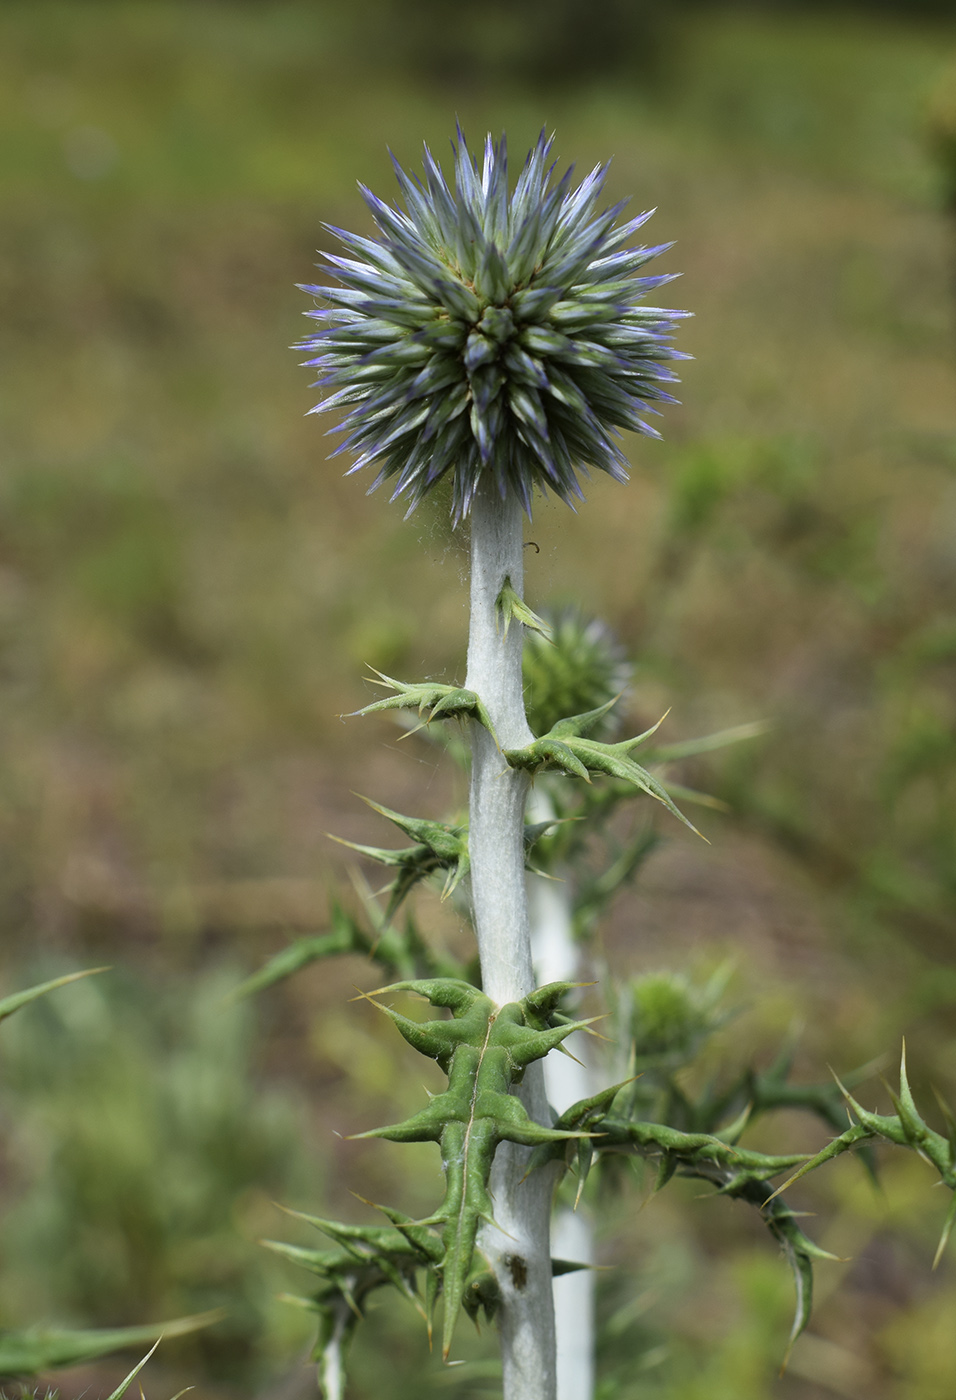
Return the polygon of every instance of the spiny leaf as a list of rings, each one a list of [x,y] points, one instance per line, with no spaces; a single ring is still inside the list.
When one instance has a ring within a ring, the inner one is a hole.
[[[454,958],[433,952],[421,935],[413,916],[408,914],[401,929],[386,919],[361,877],[356,875],[355,882],[371,927],[366,927],[337,901],[333,901],[329,918],[330,928],[325,932],[301,937],[276,954],[264,967],[240,984],[231,995],[237,999],[265,990],[322,958],[351,953],[370,958],[391,977],[411,977],[431,974],[456,975],[463,970]]]
[[[809,1240],[797,1226],[792,1212],[775,1193],[768,1198],[764,1182],[799,1164],[808,1164],[805,1154],[773,1156],[741,1148],[710,1133],[684,1132],[665,1123],[652,1123],[616,1115],[613,1107],[628,1103],[620,1083],[574,1105],[558,1119],[558,1126],[585,1124],[592,1130],[588,1151],[597,1157],[630,1149],[658,1166],[653,1190],[660,1190],[676,1174],[707,1180],[722,1194],[745,1200],[759,1211],[766,1225],[785,1252],[793,1274],[797,1300],[789,1347],[807,1324],[812,1298],[812,1258],[833,1258]],[[538,1163],[558,1153],[557,1145],[535,1152]],[[727,1136],[735,1136],[742,1122],[732,1124]]]
[[[725,747],[761,736],[769,730],[770,724],[766,721],[755,721],[712,733],[696,739],[681,741],[672,744],[655,746],[647,761],[665,763],[716,751]]]
[[[362,800],[375,811],[384,816],[414,840],[429,847],[436,856],[449,859],[457,858],[460,853],[462,832],[466,829],[461,825],[452,825],[428,819],[413,818],[394,811],[363,795]]]
[[[909,1085],[906,1068],[906,1049],[904,1040],[901,1053],[900,1072],[900,1092],[898,1097],[886,1086],[911,1145],[925,1157],[924,1150],[930,1139],[930,1130],[918,1111]]]
[[[867,1127],[860,1123],[852,1126],[839,1136],[835,1138],[824,1148],[820,1152],[805,1159],[798,1168],[767,1199],[771,1201],[809,1172],[826,1162],[831,1160],[851,1149],[871,1136]]]
[[[496,617],[500,622],[504,637],[507,638],[512,619],[526,628],[539,634],[547,641],[553,641],[552,632],[548,624],[529,607],[513,588],[510,576],[506,576],[504,583],[495,603]]]
[[[743,1112],[723,1133],[683,1131],[669,1124],[646,1122],[635,1115],[636,1100],[618,1084],[572,1106],[559,1118],[557,1127],[585,1125],[592,1131],[587,1150],[592,1158],[629,1150],[657,1165],[657,1190],[675,1173],[710,1181],[720,1194],[744,1200],[756,1208],[788,1259],[796,1291],[796,1309],[786,1355],[808,1323],[812,1301],[812,1260],[835,1258],[806,1237],[780,1194],[808,1172],[846,1152],[880,1139],[912,1148],[935,1165],[944,1184],[956,1193],[956,1171],[953,1163],[956,1126],[948,1109],[943,1108],[949,1136],[934,1133],[920,1116],[908,1083],[904,1047],[899,1094],[891,1094],[898,1113],[892,1117],[866,1111],[834,1074],[837,1089],[786,1084],[793,1048],[788,1044],[768,1073],[761,1075],[748,1071],[730,1093],[714,1096],[707,1091],[698,1105],[677,1094],[680,1114],[695,1123],[713,1123],[741,1090],[748,1092]],[[857,1120],[814,1155],[772,1156],[735,1145],[750,1113],[777,1107],[809,1107],[830,1124],[837,1118],[834,1092],[840,1092]],[[552,1144],[535,1151],[536,1165],[558,1155],[569,1165],[575,1154],[569,1145]],[[938,1262],[956,1224],[956,1194],[947,1214],[934,1263]],[[784,1183],[768,1194],[766,1181],[785,1175]]]
[[[431,1259],[437,1249],[440,1258],[442,1248],[438,1236],[432,1236],[434,1249],[422,1248],[397,1229],[377,1227],[351,1227],[314,1217],[302,1216],[324,1232],[345,1241],[333,1250],[312,1250],[275,1241],[262,1241],[267,1247],[314,1273],[321,1281],[317,1292],[311,1300],[289,1299],[318,1313],[320,1326],[314,1357],[320,1363],[322,1388],[328,1399],[344,1396],[346,1352],[371,1292],[389,1284],[414,1303],[429,1325],[439,1282],[438,1271]],[[416,1287],[417,1272],[424,1267],[426,1274],[426,1300],[423,1308]]]
[[[550,734],[559,739],[584,737],[605,717],[621,697],[619,693],[602,704],[587,711],[559,721],[553,725]]]
[[[467,874],[470,867],[467,827],[405,816],[368,798],[361,799],[415,840],[416,845],[398,849],[373,847],[332,836],[338,843],[399,872],[385,888],[390,896],[384,919],[386,926],[416,884],[434,874],[445,872],[441,898],[448,898]]]
[[[423,995],[432,1005],[452,1010],[452,1020],[414,1022],[388,1007],[383,1008],[409,1043],[439,1063],[448,1076],[448,1090],[433,1097],[425,1108],[404,1121],[360,1135],[399,1141],[434,1141],[440,1144],[446,1183],[445,1198],[433,1217],[444,1221],[442,1273],[444,1295],[443,1356],[448,1357],[458,1311],[470,1276],[478,1228],[482,1221],[491,1222],[493,1206],[487,1189],[492,1161],[499,1143],[506,1140],[534,1148],[580,1136],[579,1130],[553,1129],[535,1123],[511,1090],[520,1080],[527,1065],[555,1048],[575,1029],[583,1029],[587,1022],[572,1022],[540,1029],[541,1019],[569,989],[565,982],[540,989],[523,1001],[498,1007],[484,993],[457,979],[427,979],[398,983],[379,992],[410,991]]]
[[[108,971],[107,966],[71,973],[35,986],[0,1000],[0,1021],[4,1020],[23,1006],[56,989],[87,977]]]
[[[325,933],[301,937],[275,955],[257,972],[242,982],[232,994],[233,998],[240,999],[267,989],[313,963],[325,957],[349,953],[369,954],[373,942],[352,917],[338,904],[332,906],[331,929]]]
[[[943,1116],[947,1131],[947,1138],[949,1146],[949,1163],[950,1167],[956,1167],[956,1119],[946,1102],[935,1087],[933,1091],[938,1105]]]
[[[956,1221],[956,1195],[954,1195],[946,1215],[939,1242],[934,1258],[932,1268],[936,1269],[942,1257]]]
[[[780,1370],[782,1374],[787,1367],[793,1346],[808,1324],[812,1313],[813,1295],[813,1267],[810,1259],[787,1234],[780,1232],[777,1236],[791,1270],[794,1283],[796,1301],[792,1325]]]
[[[395,694],[353,712],[353,716],[361,716],[380,711],[404,708],[416,708],[421,715],[427,710],[426,724],[437,718],[472,718],[483,724],[494,737],[494,729],[483,703],[476,693],[460,687],[431,682],[407,683],[396,680],[376,670],[374,674],[380,678],[373,683],[395,690]]]
[[[41,1372],[82,1363],[117,1351],[155,1341],[160,1338],[183,1335],[214,1324],[226,1315],[222,1309],[176,1319],[165,1323],[112,1329],[71,1330],[40,1328],[0,1333],[0,1378],[5,1379],[35,1375]]]
[[[398,1140],[434,1140],[440,1144],[446,1177],[446,1194],[438,1210],[427,1221],[414,1221],[396,1211],[385,1210],[390,1226],[347,1226],[315,1216],[301,1216],[336,1241],[336,1250],[316,1250],[270,1241],[264,1243],[324,1280],[315,1305],[324,1321],[320,1349],[328,1364],[340,1365],[334,1348],[346,1345],[369,1292],[387,1282],[416,1299],[416,1271],[425,1268],[424,1313],[429,1329],[440,1284],[445,1298],[443,1353],[447,1358],[459,1307],[478,1298],[482,1307],[490,1300],[485,1289],[469,1293],[477,1231],[482,1220],[491,1220],[492,1205],[487,1187],[494,1151],[503,1139],[534,1146],[576,1136],[534,1123],[510,1091],[528,1064],[544,1055],[585,1022],[546,1023],[570,985],[561,983],[542,988],[523,1001],[499,1008],[479,990],[458,978],[404,980],[369,995],[376,997],[392,991],[411,991],[452,1012],[452,1020],[416,1022],[382,1005],[408,1042],[437,1061],[449,1076],[449,1090],[432,1098],[426,1108],[406,1121],[364,1134]],[[440,1224],[441,1238],[431,1229]]]
[[[155,1352],[159,1344],[159,1338],[151,1348],[134,1368],[114,1390],[109,1397],[109,1400],[121,1400],[131,1383],[143,1368]]]
[[[520,750],[505,750],[504,755],[511,766],[525,769],[533,774],[540,768],[551,766],[589,781],[592,774],[600,774],[623,781],[659,801],[688,828],[701,835],[677,807],[662,783],[630,757],[630,751],[644,742],[655,732],[662,720],[640,735],[617,743],[602,743],[584,736],[608,711],[618,697],[606,704],[583,714],[560,721],[547,733]]]

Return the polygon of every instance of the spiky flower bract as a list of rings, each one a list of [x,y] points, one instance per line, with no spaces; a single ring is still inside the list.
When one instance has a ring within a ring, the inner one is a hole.
[[[351,256],[325,255],[341,286],[303,286],[324,304],[308,314],[323,326],[303,343],[328,395],[313,411],[343,409],[346,438],[338,450],[359,454],[351,472],[374,463],[379,471],[371,489],[393,480],[393,498],[405,494],[413,508],[437,481],[452,473],[454,519],[467,517],[480,481],[491,480],[502,497],[515,496],[530,516],[534,487],[569,502],[582,497],[578,474],[594,467],[626,481],[628,464],[618,443],[620,428],[658,436],[642,415],[673,399],[662,386],[677,379],[667,362],[684,357],[669,344],[674,319],[687,313],[642,305],[643,296],[675,275],[640,276],[643,266],[670,245],[628,246],[650,213],[618,224],[623,205],[597,210],[608,167],[599,165],[574,189],[570,169],[555,183],[551,140],[542,133],[509,194],[506,143],[486,140],[483,164],[471,155],[459,128],[454,146],[454,189],[426,146],[422,182],[394,163],[406,210],[391,207],[360,185],[380,235],[372,240],[328,226]]]

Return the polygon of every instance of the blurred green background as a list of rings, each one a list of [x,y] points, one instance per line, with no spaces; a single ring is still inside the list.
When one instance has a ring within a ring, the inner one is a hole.
[[[360,1218],[347,1189],[424,1211],[435,1196],[432,1154],[338,1140],[419,1099],[418,1066],[370,1010],[345,1004],[375,973],[358,963],[326,968],[240,1008],[224,992],[294,934],[323,927],[328,889],[345,868],[324,833],[378,842],[381,825],[350,793],[435,816],[455,787],[429,747],[396,749],[387,723],[334,718],[366,701],[365,665],[408,678],[463,676],[465,552],[436,509],[412,518],[342,477],[288,344],[297,338],[323,222],[368,229],[355,179],[391,197],[389,148],[414,169],[423,139],[445,152],[456,114],[473,143],[504,129],[518,158],[545,124],[581,172],[613,154],[608,196],[659,209],[650,236],[679,241],[661,270],[681,270],[672,301],[695,312],[680,341],[694,356],[663,444],[634,443],[632,485],[595,481],[579,517],[552,503],[537,510],[527,592],[532,605],[573,600],[606,618],[638,663],[631,710],[676,738],[758,718],[773,721],[766,738],[687,771],[731,807],[703,817],[709,848],[674,827],[608,923],[606,956],[620,972],[709,968],[731,955],[740,1015],[721,1035],[718,1060],[767,1059],[794,1017],[805,1024],[798,1070],[816,1080],[907,1044],[918,1100],[956,1090],[956,220],[939,114],[956,109],[956,25],[950,3],[732,7],[628,0],[397,0],[0,3],[0,928],[2,988],[96,962],[116,969],[23,1012],[0,1036],[0,1325],[138,1323],[225,1303],[229,1321],[151,1362],[152,1392],[185,1377],[205,1396],[308,1395],[308,1318],[274,1299],[307,1284],[254,1243],[260,1235],[296,1236],[271,1202]],[[637,1216],[637,1197],[608,1211],[605,1373],[662,1400],[953,1399],[956,1269],[929,1270],[944,1205],[919,1161],[892,1161],[881,1200],[847,1161],[798,1192],[820,1242],[853,1262],[820,1266],[818,1314],[779,1381],[790,1299],[786,1269],[743,1210],[675,1187]],[[470,1369],[444,1373],[401,1303],[382,1307],[359,1341],[355,1395],[480,1394],[493,1348],[485,1338]],[[123,1374],[122,1362],[62,1379],[67,1396]],[[454,918],[425,898],[422,915],[459,940]]]

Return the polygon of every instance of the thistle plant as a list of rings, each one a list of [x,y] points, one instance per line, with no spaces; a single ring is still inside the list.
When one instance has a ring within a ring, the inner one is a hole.
[[[342,450],[359,454],[350,471],[376,466],[372,489],[386,480],[414,506],[446,475],[451,477],[453,520],[471,522],[471,609],[465,689],[433,699],[418,686],[393,683],[390,705],[427,706],[429,717],[468,715],[472,757],[467,841],[471,900],[484,994],[497,1016],[524,1018],[535,987],[525,880],[525,809],[532,774],[555,766],[590,781],[590,772],[608,772],[671,805],[667,792],[630,755],[646,736],[611,746],[586,737],[601,715],[568,717],[536,740],[527,723],[522,693],[523,571],[522,511],[530,517],[534,492],[552,492],[569,504],[583,497],[579,477],[594,468],[626,481],[627,463],[618,440],[621,428],[657,436],[645,417],[671,397],[674,321],[684,314],[646,305],[645,297],[673,275],[645,275],[643,269],[665,247],[632,244],[648,214],[620,223],[622,207],[598,208],[608,168],[598,166],[575,188],[570,171],[555,180],[550,140],[542,133],[511,190],[505,142],[487,141],[480,166],[457,131],[452,187],[426,147],[422,181],[395,167],[405,209],[391,207],[363,188],[380,236],[373,240],[333,229],[350,256],[327,255],[339,287],[306,287],[322,304],[310,314],[322,328],[305,342],[325,394],[318,410],[344,409]],[[527,1121],[547,1132],[549,1112],[537,1056],[511,1082],[521,1096],[521,1137],[506,1130],[517,1103],[498,1121],[496,1150],[484,1156],[477,1216],[483,1220],[481,1248],[495,1282],[506,1396],[546,1399],[556,1390],[549,1234],[552,1173],[527,1174]]]
[[[607,819],[625,803],[646,814],[649,806],[695,830],[681,808],[702,796],[670,781],[672,763],[755,733],[754,726],[667,747],[658,739],[659,722],[630,738],[614,727],[615,706],[626,678],[619,655],[594,624],[538,617],[523,598],[522,517],[549,491],[573,507],[592,468],[626,481],[621,429],[656,436],[646,417],[672,398],[675,322],[686,313],[646,305],[646,296],[671,277],[643,271],[663,248],[633,242],[648,215],[621,222],[622,206],[600,208],[607,167],[598,167],[579,184],[554,172],[550,140],[542,134],[511,188],[503,139],[476,161],[458,130],[451,182],[426,147],[421,179],[396,168],[404,209],[362,190],[378,232],[372,239],[332,229],[347,252],[325,256],[336,285],[308,285],[319,329],[303,343],[324,395],[314,411],[336,411],[353,473],[368,467],[413,509],[442,480],[450,480],[452,521],[471,533],[470,627],[464,684],[409,681],[374,673],[385,693],[358,714],[408,713],[422,726],[465,727],[470,744],[469,810],[441,822],[369,804],[412,843],[401,847],[353,847],[389,871],[385,909],[369,896],[357,916],[335,905],[330,930],[292,945],[245,985],[247,991],[263,988],[321,956],[365,952],[389,980],[370,996],[411,1046],[438,1063],[449,1083],[418,1112],[364,1136],[438,1144],[445,1176],[445,1195],[422,1220],[382,1205],[383,1223],[358,1226],[305,1215],[333,1244],[319,1249],[269,1242],[319,1280],[303,1304],[318,1313],[320,1377],[327,1400],[344,1396],[347,1346],[375,1290],[391,1285],[414,1302],[450,1357],[460,1311],[495,1319],[500,1338],[505,1400],[590,1400],[590,1370],[556,1372],[552,1280],[586,1261],[554,1258],[548,1237],[553,1195],[565,1169],[577,1173],[579,1198],[591,1174],[624,1156],[650,1162],[661,1187],[676,1174],[695,1176],[756,1207],[790,1262],[798,1291],[792,1339],[807,1325],[815,1248],[773,1182],[878,1139],[917,1148],[956,1189],[956,1137],[933,1134],[916,1110],[903,1069],[893,1118],[869,1113],[847,1095],[854,1126],[841,1127],[842,1087],[789,1084],[790,1057],[691,1099],[674,1076],[714,1024],[715,989],[696,999],[676,981],[624,990],[612,1010],[627,1067],[619,1082],[590,1083],[588,1070],[570,1095],[542,1067],[587,1021],[573,1009],[581,946],[613,895],[637,872],[657,837],[642,815],[623,838]],[[477,938],[477,967],[434,953],[405,904],[412,889],[429,878],[465,908]],[[752,1119],[779,1107],[809,1109],[840,1134],[817,1155],[756,1153],[739,1142]],[[381,998],[416,993],[448,1018],[410,1019]],[[676,1041],[665,1032],[684,1007],[691,1018]],[[563,882],[559,898],[541,899],[545,876]]]

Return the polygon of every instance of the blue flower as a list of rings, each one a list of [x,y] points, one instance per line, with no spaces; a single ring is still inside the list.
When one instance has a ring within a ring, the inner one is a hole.
[[[620,428],[660,436],[644,419],[661,402],[676,402],[663,386],[677,379],[668,363],[686,357],[671,347],[672,322],[687,313],[643,305],[644,296],[676,275],[641,276],[644,266],[670,245],[629,246],[649,212],[619,225],[623,205],[597,211],[608,166],[599,166],[575,189],[569,171],[555,183],[551,140],[542,133],[509,194],[506,144],[487,137],[482,165],[470,154],[460,127],[454,145],[454,190],[426,146],[422,182],[394,164],[406,209],[392,208],[360,185],[380,235],[373,240],[330,227],[349,255],[325,255],[340,286],[304,286],[323,305],[306,313],[323,327],[302,343],[327,395],[312,411],[342,410],[345,439],[338,450],[358,454],[352,472],[374,463],[379,469],[370,491],[387,480],[415,506],[437,482],[451,472],[455,522],[468,515],[479,481],[491,479],[502,497],[515,495],[530,516],[534,487],[571,503],[582,496],[578,475],[594,467],[626,481],[628,465],[619,445]]]

